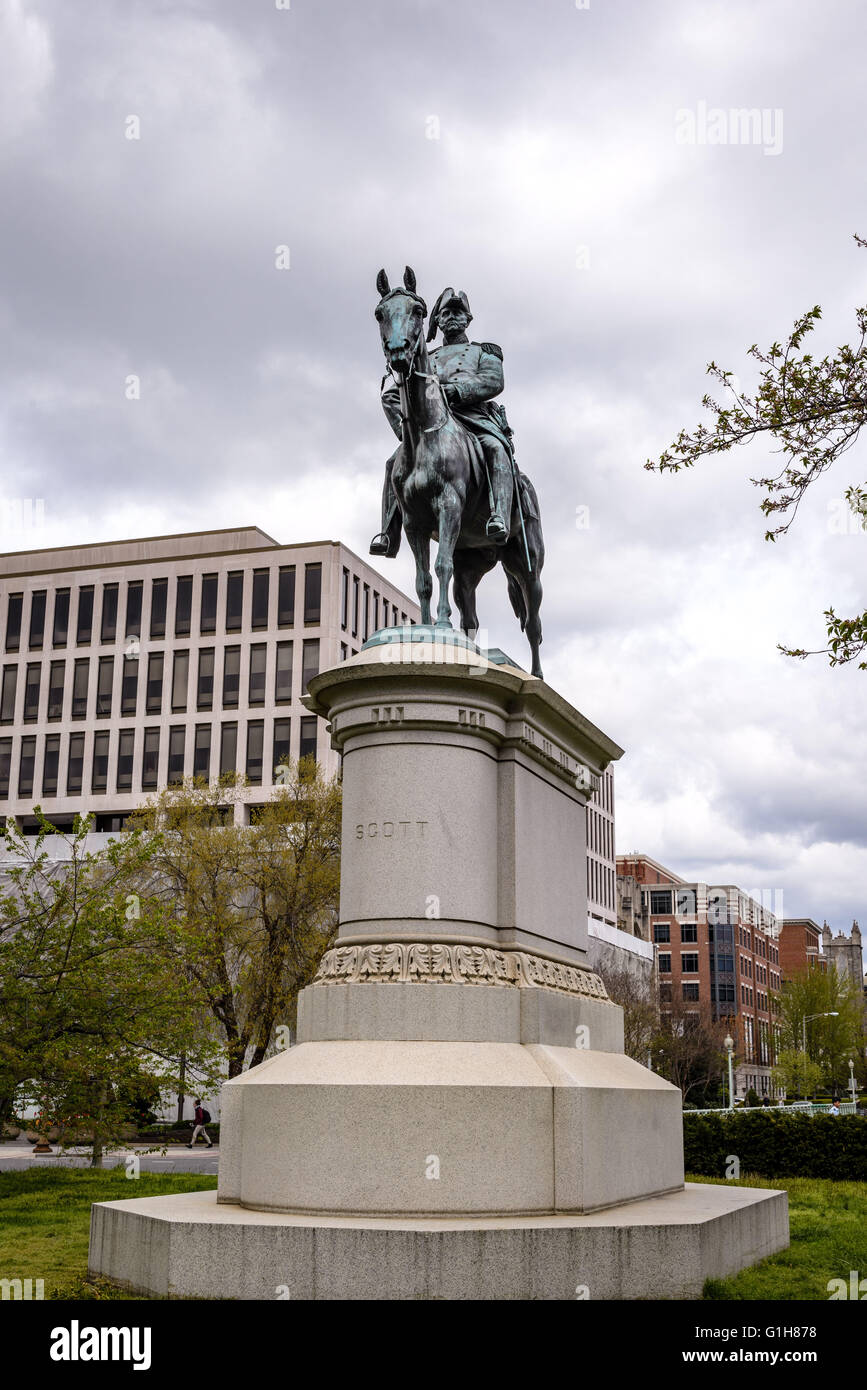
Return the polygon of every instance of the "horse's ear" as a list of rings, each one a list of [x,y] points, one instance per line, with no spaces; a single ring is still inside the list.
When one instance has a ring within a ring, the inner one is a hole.
[[[376,283],[376,288],[382,298],[389,293],[389,283],[387,274],[384,268],[378,272]]]
[[[410,266],[406,266],[404,271],[403,282],[407,291],[414,294],[416,293],[416,274]]]

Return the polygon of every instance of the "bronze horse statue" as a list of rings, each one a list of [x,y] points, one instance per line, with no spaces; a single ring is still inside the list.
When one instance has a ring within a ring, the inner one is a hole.
[[[426,303],[416,292],[416,274],[407,266],[403,288],[390,289],[385,269],[379,272],[376,284],[380,299],[375,311],[387,366],[399,389],[402,436],[392,473],[392,484],[401,514],[404,531],[416,561],[416,588],[423,624],[430,624],[433,583],[430,565],[430,540],[438,541],[435,568],[439,584],[436,627],[451,627],[450,583],[461,618],[461,629],[472,639],[477,631],[476,591],[483,576],[500,561],[506,573],[510,601],[532,648],[532,675],[542,678],[539,650],[542,638],[540,614],[544,549],[537,496],[530,480],[517,472],[508,540],[495,546],[486,534],[490,494],[479,440],[453,415],[429,357],[425,340]]]

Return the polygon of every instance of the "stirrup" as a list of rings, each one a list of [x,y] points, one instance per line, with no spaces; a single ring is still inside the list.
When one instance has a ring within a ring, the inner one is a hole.
[[[509,536],[509,531],[500,517],[496,513],[491,516],[486,524],[485,532],[487,538],[499,542],[505,542]]]
[[[370,542],[369,553],[376,555],[382,555],[389,556],[391,547],[388,535],[384,531],[376,534]]]

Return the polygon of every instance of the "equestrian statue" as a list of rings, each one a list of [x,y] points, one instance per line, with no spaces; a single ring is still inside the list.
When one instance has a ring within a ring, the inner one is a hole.
[[[433,584],[430,565],[430,540],[438,541],[435,568],[439,584],[436,627],[451,627],[450,584],[461,618],[461,628],[472,639],[477,631],[476,590],[481,579],[500,561],[506,573],[510,601],[532,648],[532,674],[541,678],[541,582],[544,548],[537,495],[529,478],[518,470],[506,410],[494,399],[503,391],[502,349],[492,342],[469,342],[466,331],[472,318],[466,293],[446,288],[435,302],[425,335],[426,303],[417,292],[415,273],[407,266],[402,288],[390,289],[386,270],[380,270],[375,286],[381,298],[375,310],[387,365],[381,393],[384,411],[400,443],[386,464],[381,530],[371,541],[370,554],[395,557],[404,531],[416,561],[416,588],[423,624],[430,624]],[[427,350],[439,330],[443,333],[443,345]]]

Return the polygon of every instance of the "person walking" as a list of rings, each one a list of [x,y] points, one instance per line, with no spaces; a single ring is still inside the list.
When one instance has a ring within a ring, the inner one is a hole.
[[[214,1147],[207,1132],[206,1125],[211,1122],[210,1113],[202,1107],[201,1099],[196,1099],[195,1104],[193,1133],[190,1143],[186,1146],[190,1149],[194,1148],[199,1133],[203,1135],[209,1148]]]

